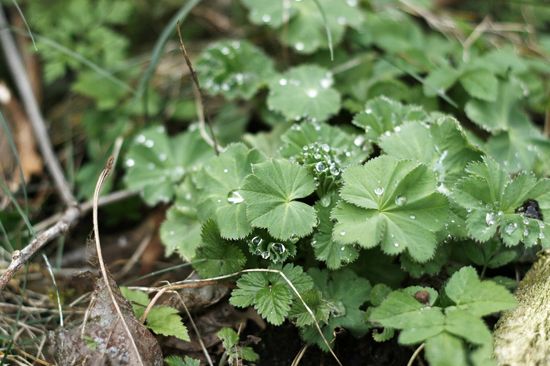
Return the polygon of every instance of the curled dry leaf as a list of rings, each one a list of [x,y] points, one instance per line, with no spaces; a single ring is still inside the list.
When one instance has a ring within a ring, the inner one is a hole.
[[[32,175],[39,175],[43,170],[42,158],[38,153],[36,147],[36,143],[31,126],[21,105],[13,96],[10,90],[4,82],[0,81],[0,109],[4,115],[13,135],[14,143],[17,149],[19,157],[20,169],[17,165],[17,161],[9,146],[8,133],[0,133],[0,150],[1,154],[0,163],[0,173],[8,178],[9,186],[11,190],[16,190],[21,183],[20,168],[23,175],[23,180],[27,183]]]
[[[155,337],[135,318],[130,304],[121,294],[115,282],[109,277],[109,285],[112,289],[136,346],[140,353],[136,354],[134,348],[114,307],[107,288],[103,279],[98,277],[95,283],[95,287],[90,305],[87,312],[87,316],[82,324],[57,330],[51,337],[51,352],[56,363],[60,365],[130,365],[159,366],[163,364],[161,349]]]

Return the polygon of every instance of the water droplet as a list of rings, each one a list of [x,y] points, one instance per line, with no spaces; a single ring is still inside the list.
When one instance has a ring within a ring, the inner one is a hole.
[[[135,140],[137,143],[141,143],[142,144],[146,141],[146,137],[143,135],[141,134],[137,136]]]
[[[338,24],[342,25],[346,25],[347,23],[347,19],[345,17],[341,16],[342,17],[338,17],[337,20]]]
[[[413,215],[408,216],[410,217],[410,219],[414,220],[417,218],[415,217],[417,216]]]
[[[526,228],[523,233],[523,236],[526,237],[529,235],[529,232],[527,228]]]
[[[228,202],[232,204],[239,204],[243,202],[244,200],[244,199],[238,190],[234,190],[230,192],[229,193],[227,199]]]
[[[357,136],[354,140],[354,145],[358,147],[362,146],[365,141],[365,137],[360,135],[361,136]]]
[[[371,108],[366,108],[365,111],[366,114],[372,114],[372,112],[373,112]]]
[[[224,169],[223,171],[224,173],[228,173],[230,171],[228,169]]]
[[[322,146],[321,144],[321,149],[325,152],[329,152],[331,148],[330,147],[328,144],[323,144]]]
[[[271,20],[271,16],[268,14],[264,14],[262,17],[262,22],[267,23],[269,23]]]
[[[279,85],[284,86],[286,86],[288,82],[287,79],[283,78],[282,77],[279,81]]]
[[[399,243],[395,242],[393,245],[395,246],[393,247],[397,247],[396,248],[400,246]]]
[[[304,43],[300,42],[297,42],[294,46],[296,50],[300,51],[304,50],[305,46]]]
[[[516,223],[509,223],[505,228],[505,232],[507,235],[511,235],[515,232],[518,227],[518,224]]]
[[[543,232],[540,232],[538,238],[542,240],[543,238],[544,240],[545,236]]]
[[[319,92],[315,89],[308,89],[307,92],[308,97],[313,98],[317,97],[318,93]]]
[[[326,167],[324,163],[322,162],[317,162],[315,166],[315,170],[318,172],[322,172],[326,171],[327,168]]]
[[[329,169],[330,174],[334,175],[332,176],[336,176],[340,175],[340,170],[335,166],[337,165],[331,165]]]
[[[260,254],[263,259],[267,259],[270,258],[270,252],[268,251],[263,251],[265,252],[261,252],[261,254]]]
[[[229,55],[230,51],[229,48],[225,47],[224,46],[221,50],[221,53],[224,55]]]
[[[160,155],[159,153],[159,157],[158,155],[160,161],[166,161],[167,157],[167,155],[163,153],[161,153]]]
[[[395,204],[398,206],[402,206],[406,204],[407,200],[408,199],[404,196],[397,196],[395,200]]]
[[[130,158],[126,160],[125,163],[127,167],[133,167],[135,165],[135,161],[132,159]]]
[[[351,7],[356,7],[358,3],[358,1],[356,0],[347,0],[346,3]]]
[[[286,252],[286,247],[281,243],[272,243],[271,245],[272,249],[279,253],[280,254],[282,254]]]
[[[381,196],[384,192],[384,188],[380,187],[376,187],[378,188],[375,188],[374,192],[377,196]]]
[[[332,77],[328,76],[324,78],[323,78],[320,83],[322,87],[326,89],[332,86],[333,82]]]
[[[345,236],[346,234],[346,232],[345,231],[341,231],[340,234],[340,236]]]
[[[487,226],[491,226],[495,224],[495,214],[491,212],[488,212],[485,217],[485,221]]]
[[[174,230],[170,230],[169,233],[170,236],[174,236],[175,235],[175,231]]]
[[[394,129],[394,132],[400,132],[401,131],[401,127],[400,126],[396,126]]]

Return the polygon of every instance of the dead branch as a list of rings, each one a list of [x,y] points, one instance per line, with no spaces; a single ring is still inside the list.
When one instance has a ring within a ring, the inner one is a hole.
[[[21,251],[15,251],[12,255],[12,261],[0,278],[0,291],[2,291],[15,274],[31,257],[49,242],[68,231],[71,227],[75,225],[79,218],[90,211],[93,205],[91,201],[88,201],[76,206],[72,206],[68,208],[60,215],[54,215],[56,222],[40,233],[26,246]],[[117,191],[103,197],[98,201],[98,205],[101,206],[125,199],[135,194],[133,191]],[[50,218],[45,221],[51,221]]]

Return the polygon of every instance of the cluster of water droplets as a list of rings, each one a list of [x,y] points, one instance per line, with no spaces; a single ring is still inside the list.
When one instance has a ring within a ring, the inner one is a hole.
[[[328,144],[320,142],[315,142],[304,146],[303,145],[301,153],[291,158],[291,161],[295,161],[302,165],[309,167],[313,173],[316,181],[323,180],[321,181],[330,180],[334,181],[340,178],[342,171],[342,164],[346,158],[351,156],[351,151],[333,147]]]
[[[248,244],[249,250],[253,255],[257,255],[266,260],[269,260],[274,263],[283,263],[290,257],[294,256],[296,252],[295,244],[291,242],[285,242],[275,241],[268,236],[257,235],[248,240]]]
[[[332,73],[328,72],[319,82],[318,85],[312,84],[304,85],[304,91],[307,97],[314,99],[318,97],[320,92],[331,87],[334,81]],[[292,86],[301,87],[303,86],[301,81],[293,78],[288,79],[283,77],[279,79],[278,84],[283,87],[288,86]]]
[[[225,65],[227,73],[208,78],[203,82],[204,87],[213,94],[217,94],[221,92],[227,92],[243,85],[254,81],[255,75],[245,72],[231,72],[231,65]],[[241,44],[239,41],[232,41],[221,45],[204,54],[201,61],[207,64],[211,64],[211,69],[218,70],[222,67],[219,64],[220,56],[220,52],[223,58],[227,59],[226,63],[229,64],[237,57],[240,52]]]

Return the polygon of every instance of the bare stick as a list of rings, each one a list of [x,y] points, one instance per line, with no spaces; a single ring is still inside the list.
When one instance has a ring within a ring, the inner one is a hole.
[[[49,138],[46,124],[38,106],[38,104],[32,90],[30,82],[23,66],[24,64],[9,29],[9,25],[6,19],[3,8],[0,5],[0,39],[7,62],[13,78],[18,89],[23,103],[37,139],[40,149],[58,192],[64,202],[68,206],[74,206],[76,202],[69,184],[65,178],[60,164],[54,152],[53,147]]]
[[[205,122],[209,129],[211,137],[214,150],[217,156],[219,153],[219,147],[216,140],[211,122],[208,114],[205,110],[204,105],[204,95],[201,88],[197,75],[193,67],[190,59],[186,49],[184,45],[179,22],[176,27],[178,35],[180,44],[180,48],[183,54],[186,63],[190,71],[196,93],[198,94],[199,114],[201,121],[201,125]]]
[[[102,186],[112,169],[115,159],[111,155],[96,184],[93,199],[93,228],[97,254],[99,264],[105,284],[118,315],[131,342],[133,348],[139,361],[140,365],[144,366],[144,364],[134,339],[121,311],[121,310],[112,290],[102,254],[99,232],[98,215],[98,204],[99,196]]]
[[[54,239],[68,231],[83,215],[90,211],[93,206],[91,202],[86,202],[78,206],[72,206],[66,209],[62,214],[54,215],[56,222],[51,224],[51,226],[38,234],[29,244],[22,249],[13,252],[11,262],[7,268],[2,274],[0,278],[0,291],[2,291],[15,274],[31,257],[48,243]],[[118,191],[106,196],[99,200],[98,206],[109,204],[129,197],[136,193],[132,191]],[[49,218],[45,221],[51,221]]]
[[[424,349],[425,345],[425,343],[423,343],[418,347],[417,347],[413,354],[411,356],[407,364],[407,366],[412,366],[414,361],[418,356],[423,349]]]

